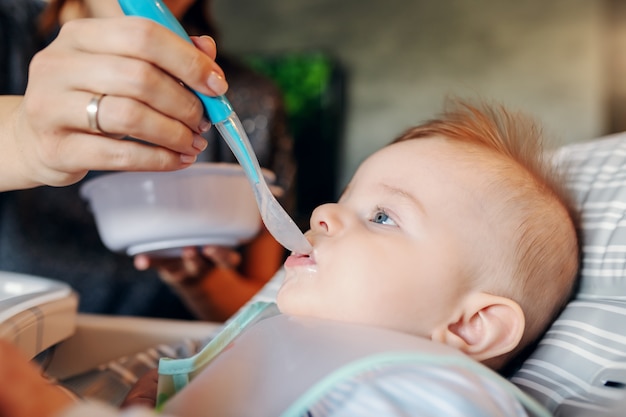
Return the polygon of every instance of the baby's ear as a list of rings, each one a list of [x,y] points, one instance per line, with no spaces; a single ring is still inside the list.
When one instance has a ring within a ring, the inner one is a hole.
[[[524,313],[516,302],[508,298],[484,293],[475,293],[470,295],[464,301],[461,312],[447,325],[435,330],[432,335],[433,340],[449,345],[460,350],[477,361],[482,362],[510,352],[518,345],[524,332],[525,322]]]

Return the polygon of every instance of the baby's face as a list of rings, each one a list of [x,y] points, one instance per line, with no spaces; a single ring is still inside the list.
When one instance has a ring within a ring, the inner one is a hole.
[[[278,295],[278,305],[283,313],[318,317],[381,326],[426,337],[438,326],[444,325],[458,310],[459,301],[479,284],[471,277],[480,266],[498,253],[496,246],[508,244],[507,239],[475,239],[494,232],[486,224],[486,215],[482,205],[489,204],[483,190],[484,174],[475,164],[459,163],[468,159],[466,146],[439,138],[406,141],[386,147],[374,154],[361,165],[338,203],[322,205],[314,211],[307,236],[315,249],[310,256],[291,255],[285,263],[286,277]]]

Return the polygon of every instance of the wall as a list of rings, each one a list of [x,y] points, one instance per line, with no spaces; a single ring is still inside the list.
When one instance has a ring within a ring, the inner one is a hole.
[[[216,0],[214,10],[222,32],[221,48],[240,53],[251,52],[279,53],[283,51],[321,49],[337,57],[349,73],[349,105],[340,167],[339,190],[346,183],[360,161],[406,127],[436,115],[446,95],[469,97],[481,96],[497,100],[540,118],[553,140],[552,144],[581,141],[604,133],[605,120],[603,28],[604,4],[601,0],[533,0],[517,1],[477,0],[469,2],[464,0],[413,1],[409,0]]]

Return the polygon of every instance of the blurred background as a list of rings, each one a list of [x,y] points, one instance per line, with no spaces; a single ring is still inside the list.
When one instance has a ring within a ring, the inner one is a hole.
[[[615,131],[626,130],[626,76],[626,0],[536,0],[514,1],[490,0],[439,0],[435,1],[391,0],[215,0],[214,10],[221,32],[220,48],[245,57],[259,69],[273,76],[284,90],[296,140],[296,151],[305,178],[298,178],[301,211],[337,196],[363,158],[382,146],[406,128],[436,115],[446,96],[494,99],[532,115],[544,124],[550,147],[585,140]]]

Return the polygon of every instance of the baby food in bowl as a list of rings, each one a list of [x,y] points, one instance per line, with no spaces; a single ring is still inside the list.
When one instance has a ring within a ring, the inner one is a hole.
[[[177,256],[182,247],[207,245],[236,246],[253,238],[260,230],[262,223],[251,186],[243,170],[238,164],[222,163],[197,163],[185,169],[171,172],[120,172],[102,175],[83,183],[80,192],[82,197],[87,200],[93,213],[101,240],[108,249],[133,256],[143,252],[155,256]],[[263,175],[270,185],[276,177],[270,171],[264,170]]]

